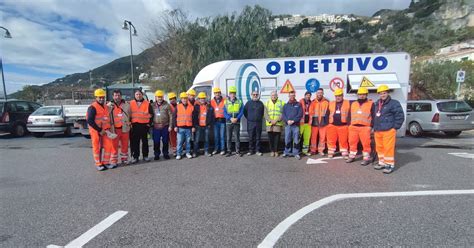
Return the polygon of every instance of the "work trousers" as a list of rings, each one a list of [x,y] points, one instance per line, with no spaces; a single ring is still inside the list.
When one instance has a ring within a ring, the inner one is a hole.
[[[351,125],[350,127],[349,125],[349,157],[351,158],[355,158],[357,154],[358,150],[358,145],[359,141],[361,142],[363,150],[362,151],[363,156],[363,160],[367,161],[370,160],[371,146],[371,127],[369,126],[355,126]]]
[[[111,152],[111,164],[116,164],[120,161],[125,163],[128,159],[129,139],[129,132],[123,132],[121,127],[119,128],[115,128],[115,132],[118,136],[116,138],[112,140],[113,148]]]
[[[234,135],[234,139],[236,152],[240,152],[240,123],[238,122],[236,123],[226,123],[227,141],[227,149],[229,153],[232,152],[232,138]]]
[[[299,139],[300,135],[299,130],[299,126],[297,125],[288,125],[286,126],[285,127],[285,149],[284,153],[287,155],[292,155],[294,156],[299,155]]]
[[[199,148],[199,144],[201,137],[204,137],[204,151],[207,152],[209,151],[209,138],[210,126],[206,126],[204,127],[200,126],[196,128],[194,144],[194,153],[197,154],[198,154]]]
[[[164,126],[163,128],[159,129],[153,128],[153,132],[154,150],[154,157],[159,157],[162,153],[165,157],[169,155],[169,135],[170,133],[168,129],[169,126]],[[161,148],[161,143],[163,144],[162,149]]]
[[[226,123],[224,122],[215,121],[213,129],[214,131],[214,150],[217,151],[225,151],[225,139]]]
[[[326,131],[327,127],[318,127],[312,126],[311,129],[311,153],[315,153],[320,152],[318,153],[323,154],[326,146]]]
[[[142,144],[142,152],[143,158],[147,158],[149,153],[148,136],[149,126],[148,128],[147,124],[141,123],[132,123],[131,136],[131,153],[133,158],[138,159],[140,155],[140,141]]]
[[[112,140],[105,135],[101,136],[100,133],[91,127],[90,126],[89,131],[91,138],[93,156],[95,164],[98,168],[98,166],[106,165],[110,163],[111,152],[113,147]],[[102,148],[104,152],[102,153]]]
[[[278,152],[278,147],[281,135],[281,132],[267,132],[269,139],[269,144],[271,153],[272,152]]]
[[[345,157],[348,156],[348,126],[346,125],[338,126],[331,124],[330,123],[327,127],[327,137],[328,151],[328,155],[334,155],[336,150],[337,144],[338,142],[339,146],[339,149],[341,153],[341,155]]]
[[[303,153],[307,153],[309,150],[310,141],[311,137],[311,128],[310,124],[301,124],[300,127],[300,134],[302,142],[302,151]]]
[[[396,130],[392,128],[392,129],[385,131],[375,131],[374,135],[376,148],[376,151],[378,155],[380,165],[389,165],[394,166],[395,164],[395,160],[394,158],[395,154],[396,134]]]
[[[179,156],[183,155],[183,145],[185,145],[186,154],[190,154],[191,152],[191,138],[192,132],[191,128],[178,128],[177,139],[177,155]]]
[[[255,153],[256,152],[261,152],[261,141],[262,125],[262,121],[252,122],[254,121],[247,121],[247,130],[249,137],[249,152]]]

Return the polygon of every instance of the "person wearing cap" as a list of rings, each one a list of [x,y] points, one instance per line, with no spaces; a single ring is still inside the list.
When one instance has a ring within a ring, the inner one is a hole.
[[[193,119],[193,125],[196,131],[195,134],[194,147],[194,151],[192,155],[194,157],[198,156],[200,138],[204,136],[204,154],[207,156],[213,156],[209,151],[209,134],[214,118],[214,110],[212,106],[206,100],[207,96],[205,92],[200,92],[198,95],[198,104],[194,104]]]
[[[174,129],[177,134],[177,154],[176,159],[179,160],[182,158],[183,152],[183,145],[185,145],[185,152],[188,159],[192,159],[191,150],[191,135],[195,132],[195,128],[193,126],[193,116],[194,106],[188,102],[188,95],[183,91],[180,95],[181,104],[180,102],[177,106],[177,110],[173,118],[177,121],[174,124]]]
[[[131,143],[132,163],[136,163],[139,161],[140,151],[140,141],[142,144],[142,157],[145,162],[149,162],[151,160],[148,156],[149,152],[148,137],[149,129],[153,123],[153,116],[154,114],[153,109],[149,101],[143,98],[143,92],[139,89],[135,90],[134,99],[130,101],[132,130],[131,128]]]
[[[261,147],[261,142],[262,124],[264,117],[264,113],[265,105],[260,101],[259,92],[254,90],[252,93],[252,100],[247,102],[244,107],[244,115],[247,120],[247,130],[249,137],[249,150],[247,155],[257,154],[258,156],[262,156]]]
[[[365,87],[360,87],[357,92],[358,100],[351,103],[350,114],[351,118],[350,123],[348,130],[349,134],[348,142],[349,140],[349,158],[345,161],[349,164],[355,160],[358,150],[359,140],[362,145],[362,150],[363,160],[361,163],[362,166],[365,166],[369,164],[371,151],[371,130],[372,122],[374,114],[373,109],[373,101],[367,98],[368,94],[368,89]]]
[[[348,100],[344,100],[343,89],[339,88],[334,90],[335,101],[330,102],[328,107],[329,113],[329,123],[327,127],[328,158],[333,158],[336,152],[336,148],[337,142],[339,145],[339,149],[344,159],[348,159],[348,124],[350,121],[350,103]]]
[[[96,99],[88,108],[86,116],[87,122],[89,126],[89,131],[91,138],[93,157],[95,162],[96,170],[101,171],[108,169],[112,169],[116,167],[116,165],[110,163],[111,149],[108,149],[113,146],[112,141],[107,135],[107,131],[108,133],[111,128],[110,109],[105,103],[105,98],[106,94],[105,90],[101,89],[97,89],[93,92]],[[104,154],[102,154],[102,149],[104,149]]]
[[[311,154],[316,154],[318,151],[321,156],[324,156],[324,151],[326,147],[326,126],[328,125],[329,115],[328,106],[329,108],[329,102],[324,96],[324,90],[321,88],[319,88],[316,93],[316,97],[311,104],[310,109],[310,113],[311,121],[310,119],[311,127],[311,147],[310,145]]]
[[[154,114],[153,115],[153,130],[154,152],[154,160],[159,160],[162,153],[164,159],[170,159],[169,154],[169,134],[172,129],[173,124],[173,120],[172,111],[170,106],[164,99],[164,92],[161,90],[157,90],[155,93],[155,100],[152,105]],[[163,144],[162,149],[161,148],[161,143]]]
[[[235,147],[236,151],[235,155],[242,156],[240,152],[240,121],[243,114],[243,105],[241,100],[236,98],[237,88],[234,86],[229,86],[229,97],[225,100],[225,104],[224,115],[226,119],[227,144],[227,148],[228,152],[227,156],[232,156],[232,137],[234,136]]]
[[[214,97],[211,101],[211,105],[214,110],[214,119],[213,123],[214,127],[213,126],[214,132],[214,151],[211,153],[214,155],[220,152],[221,155],[225,155],[225,139],[226,119],[224,115],[225,105],[225,98],[223,98],[221,93],[221,89],[217,87],[213,88]]]
[[[188,100],[188,104],[189,103],[194,106],[195,102],[196,92],[194,89],[191,89],[187,91]]]
[[[284,102],[278,99],[278,93],[275,89],[271,93],[271,97],[265,104],[265,110],[264,114],[266,122],[266,129],[268,136],[269,140],[270,154],[271,157],[278,157],[278,145],[280,141],[281,134],[283,126],[282,115],[283,108]]]
[[[171,109],[173,118],[172,119],[172,123],[175,123],[174,115],[175,115],[177,108],[177,98],[176,93],[172,92],[170,92],[169,94],[168,92],[168,97],[170,108]],[[176,152],[177,134],[172,127],[171,130],[169,134],[169,139],[172,152],[174,157],[176,156]],[[171,127],[174,125],[170,125]]]
[[[379,159],[378,165],[373,168],[378,170],[383,169],[384,173],[388,174],[394,171],[395,165],[395,156],[396,130],[401,128],[405,119],[405,115],[402,107],[399,101],[391,98],[389,94],[389,87],[386,85],[380,85],[377,89],[380,99],[374,104],[373,108],[375,113],[373,124],[376,151]]]
[[[300,104],[302,108],[303,112],[303,116],[300,121],[300,135],[303,142],[302,143],[302,153],[306,155],[306,156],[310,156],[309,149],[311,134],[310,116],[309,112],[310,106],[312,102],[311,97],[311,92],[307,91],[306,92],[304,96],[305,97],[300,100]]]
[[[299,150],[300,135],[299,130],[300,121],[303,115],[303,111],[300,104],[296,99],[296,95],[294,91],[289,91],[289,100],[283,107],[282,119],[285,124],[285,149],[283,157],[293,156],[298,160],[300,159]]]
[[[113,91],[113,100],[108,105],[111,110],[111,114],[113,117],[112,121],[113,123],[112,128],[114,133],[117,134],[117,138],[112,140],[113,144],[113,149],[111,155],[111,164],[118,164],[119,159],[124,165],[129,163],[128,159],[129,141],[129,133],[131,126],[130,116],[131,116],[130,104],[122,99],[122,92],[118,89]],[[120,160],[119,157],[119,150],[120,152]]]

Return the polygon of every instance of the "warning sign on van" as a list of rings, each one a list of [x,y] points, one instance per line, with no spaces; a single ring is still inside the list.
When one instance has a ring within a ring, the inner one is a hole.
[[[375,86],[368,78],[364,76],[362,79],[362,80],[359,87],[375,87]]]
[[[289,93],[293,91],[295,91],[295,90],[292,84],[289,79],[287,79],[280,92],[281,93]]]
[[[331,90],[334,91],[336,90],[334,89],[341,88],[339,89],[344,89],[344,82],[342,78],[336,77],[331,80],[329,85]]]

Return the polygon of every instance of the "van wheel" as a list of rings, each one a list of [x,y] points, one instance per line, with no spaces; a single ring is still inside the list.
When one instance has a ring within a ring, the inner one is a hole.
[[[413,122],[409,124],[409,134],[414,137],[420,137],[423,133],[423,131],[419,123],[415,122]]]
[[[36,132],[32,133],[33,136],[37,138],[40,138],[44,136],[46,134],[43,132]]]
[[[66,131],[65,129],[64,135],[67,137],[71,137],[73,135],[72,131],[71,126],[67,126]]]
[[[13,127],[13,132],[12,134],[16,137],[23,137],[26,133],[26,127],[22,124],[18,124]]]
[[[456,137],[460,135],[462,132],[463,131],[446,131],[444,132],[446,136],[452,137]]]

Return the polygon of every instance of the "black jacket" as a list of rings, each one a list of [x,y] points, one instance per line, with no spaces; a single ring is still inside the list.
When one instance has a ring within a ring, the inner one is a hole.
[[[207,109],[206,122],[206,126],[210,126],[213,124],[214,118],[214,109],[209,102],[208,104],[207,102]],[[196,127],[200,127],[199,122],[200,106],[201,105],[196,102],[194,105],[193,115],[192,120],[193,118],[193,126]]]
[[[244,116],[246,117],[247,121],[256,122],[262,122],[264,118],[264,114],[265,108],[264,104],[259,100],[257,101],[250,100],[245,104],[244,109]]]

